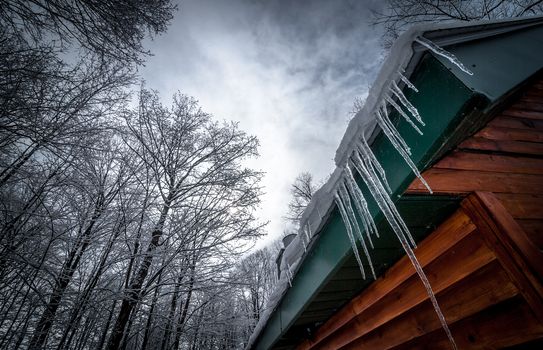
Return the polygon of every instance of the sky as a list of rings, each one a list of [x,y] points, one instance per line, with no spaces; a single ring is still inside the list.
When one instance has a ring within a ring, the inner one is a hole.
[[[351,117],[355,98],[365,98],[383,60],[379,29],[371,25],[371,10],[379,9],[379,1],[334,0],[297,1],[277,0],[187,0],[181,2],[168,31],[144,45],[153,53],[140,73],[148,87],[157,90],[165,103],[169,104],[174,93],[178,91],[196,98],[203,110],[214,115],[217,120],[233,120],[239,122],[239,128],[260,139],[259,158],[250,161],[248,165],[265,173],[262,183],[264,194],[257,214],[260,220],[269,222],[267,227],[268,235],[259,244],[281,237],[284,231],[292,226],[284,220],[290,195],[290,186],[300,172],[310,172],[317,181],[324,181],[335,168],[333,157]]]

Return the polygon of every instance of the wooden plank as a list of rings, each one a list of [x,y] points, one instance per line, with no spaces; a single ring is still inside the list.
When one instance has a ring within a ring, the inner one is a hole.
[[[527,343],[543,337],[543,326],[533,315],[530,308],[522,298],[516,297],[498,304],[450,326],[456,342],[459,349],[499,349]],[[443,331],[439,329],[393,348],[391,350],[421,349],[450,350],[451,346]],[[536,349],[542,347],[526,347],[525,349]]]
[[[471,137],[461,143],[458,147],[460,149],[491,151],[510,153],[515,153],[531,155],[543,155],[543,143],[526,142],[522,141],[500,140],[494,140],[477,137]]]
[[[539,249],[543,250],[543,220],[539,219],[516,219],[516,220],[522,228],[528,237]]]
[[[518,102],[522,102],[539,104],[543,104],[543,96],[532,96],[525,94],[519,98]]]
[[[495,140],[513,140],[520,141],[539,142],[543,142],[543,133],[539,131],[530,130],[516,129],[505,128],[499,127],[487,126],[478,132],[473,136],[480,137]]]
[[[538,88],[532,88],[524,93],[524,96],[532,96],[536,97],[543,98],[543,90],[542,90]]]
[[[501,202],[501,203],[507,210],[514,219],[543,219],[543,195],[533,194],[526,194],[512,193],[510,194],[496,194],[496,196]]]
[[[327,348],[337,348],[365,335],[406,313],[410,313],[413,308],[428,301],[428,296],[426,291],[417,275],[412,275],[409,279],[393,290],[388,293],[376,303],[366,308],[354,319],[336,331],[333,337],[322,342],[318,347]],[[486,265],[490,264],[496,258],[493,254],[484,244],[478,236],[476,231],[474,232],[455,245],[433,262],[424,268],[436,295],[474,274],[480,270],[484,270]],[[498,270],[500,265],[496,265]]]
[[[439,169],[435,169],[431,168],[423,173],[423,176],[434,192],[434,194],[459,195],[466,194],[476,191],[486,191],[500,193],[532,193],[543,194],[543,177],[536,175],[497,173],[490,172],[461,170]],[[418,179],[415,179],[406,190],[406,194],[426,194],[427,190]]]
[[[516,156],[512,156],[455,151],[450,154],[435,164],[432,168],[443,169],[449,169],[468,170],[509,173],[532,174],[543,175],[543,159]]]
[[[519,110],[526,110],[539,112],[543,112],[543,98],[533,98],[529,101],[525,100],[520,100],[516,103],[511,106],[512,109]]]
[[[300,345],[300,349],[308,349],[316,345],[321,341],[333,333],[367,308],[376,303],[388,293],[396,288],[409,278],[415,274],[415,272],[407,257],[401,259],[382,276],[333,316],[322,326],[311,340]],[[433,234],[420,243],[417,249],[417,254],[420,264],[424,267],[449,249],[448,248],[474,231],[475,227],[466,215],[461,211],[457,211],[448,219],[439,226]]]
[[[543,286],[540,282],[543,278],[543,254],[526,236],[522,229],[509,213],[498,198],[493,193],[476,192],[461,203],[462,207],[481,232],[482,236],[494,252],[510,276],[534,311],[539,320],[543,322]]]
[[[496,117],[487,124],[488,126],[508,128],[518,129],[539,130],[543,130],[543,121],[541,120],[528,119],[518,118],[506,116],[501,115]],[[542,107],[543,109],[543,102]]]
[[[518,290],[510,280],[508,276],[499,263],[495,262],[488,265],[451,287],[444,293],[438,296],[438,301],[449,325],[477,313],[498,303],[512,298],[518,294]],[[430,302],[426,301],[409,312],[376,329],[370,333],[336,349],[387,349],[401,344],[412,339],[439,329],[441,325]]]
[[[530,119],[543,120],[543,112],[531,111],[527,111],[516,109],[508,109],[506,110],[505,110],[501,113],[502,115],[518,117]]]

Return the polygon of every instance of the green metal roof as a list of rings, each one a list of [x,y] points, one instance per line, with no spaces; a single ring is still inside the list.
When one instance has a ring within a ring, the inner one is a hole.
[[[415,44],[413,48],[418,54],[412,58],[410,66],[410,79],[420,92],[404,91],[407,97],[417,108],[426,123],[423,136],[419,136],[404,120],[392,116],[398,130],[411,148],[413,161],[420,169],[424,169],[481,125],[491,109],[532,75],[543,67],[543,28],[541,19],[507,23],[511,26],[516,22],[519,29],[498,31],[491,35],[476,35],[478,31],[462,29],[470,34],[470,42],[457,39],[458,33],[452,29],[429,31],[425,36],[444,46],[447,40],[455,39],[452,45],[446,47],[474,72],[474,76],[468,76],[444,59],[422,51],[422,46]],[[316,240],[304,258],[289,288],[272,314],[253,345],[254,349],[285,349],[292,348],[324,322],[337,310],[372,282],[371,278],[363,280],[353,257],[352,250],[339,214],[334,208],[318,233]],[[385,170],[400,212],[417,241],[423,239],[444,219],[457,208],[459,198],[431,196],[401,196],[414,177],[402,158],[383,135],[377,134],[371,147]],[[399,244],[363,184],[358,182],[369,202],[370,211],[380,229],[381,237],[373,240],[376,248],[370,251],[378,275],[382,274],[404,254]]]

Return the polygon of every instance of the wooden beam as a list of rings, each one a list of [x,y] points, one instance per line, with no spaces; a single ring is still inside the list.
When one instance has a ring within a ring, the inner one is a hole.
[[[543,323],[543,286],[541,282],[543,278],[543,253],[527,237],[522,229],[494,194],[482,192],[475,192],[460,204],[466,213],[477,226],[486,242],[494,251],[496,255],[517,286],[539,320]]]
[[[520,141],[539,142],[543,142],[543,133],[537,130],[514,129],[508,128],[496,127],[488,126],[478,132],[473,136],[477,137],[481,137],[494,140],[515,140]],[[525,111],[522,113],[535,113]],[[539,113],[541,114],[541,119],[543,119],[543,113]]]
[[[502,115],[504,115],[516,117],[539,120],[543,120],[543,112],[517,109],[508,109],[504,111],[503,110]],[[529,96],[536,98],[542,99],[543,95],[530,94]]]
[[[543,159],[527,157],[478,153],[459,151],[455,151],[435,164],[432,168],[441,169],[450,169],[465,170],[493,172],[523,174],[528,174],[543,175]]]
[[[338,312],[321,327],[312,339],[307,341],[300,345],[299,349],[308,349],[316,345],[330,335],[352,320],[357,316],[376,303],[415,274],[415,272],[408,258],[404,257],[392,267],[380,278],[366,289],[363,293],[356,297]],[[457,211],[447,220],[437,228],[435,232],[421,243],[417,249],[418,259],[422,266],[426,266],[444,253],[452,246],[474,231],[475,227],[469,219],[464,213]]]
[[[543,325],[534,316],[526,302],[520,296],[505,301],[454,324],[450,325],[451,331],[454,335],[457,345],[459,349],[497,349],[509,347],[543,338]],[[391,350],[423,349],[444,350],[451,350],[449,341],[442,330],[437,330],[390,349]],[[523,349],[542,349],[533,345],[532,347],[523,347]]]
[[[352,342],[362,337],[370,338],[376,329],[388,328],[391,323],[397,325],[396,319],[405,319],[416,309],[429,307],[432,311],[427,314],[436,322],[434,326],[439,327],[439,322],[429,301],[427,291],[423,286],[418,275],[412,274],[409,279],[393,290],[389,291],[377,302],[358,313],[357,317],[336,331],[333,337],[322,342],[318,348],[331,349],[336,349]],[[435,293],[440,297],[444,292],[457,285],[465,286],[469,285],[471,289],[470,293],[484,294],[483,288],[474,288],[472,275],[477,275],[478,283],[483,281],[482,274],[477,271],[488,271],[486,267],[496,258],[478,237],[478,233],[474,231],[455,245],[433,262],[424,268]],[[496,265],[487,279],[495,278],[500,265]],[[486,303],[500,299],[497,293],[489,297]],[[507,297],[517,292],[514,288],[506,292]],[[459,312],[453,312],[445,314],[453,319]],[[505,280],[495,283],[506,284]],[[468,299],[473,300],[472,294]],[[411,265],[410,261],[404,263]]]
[[[507,140],[493,140],[480,137],[471,137],[461,143],[457,148],[465,150],[490,151],[508,153],[513,153],[529,155],[543,155],[543,143],[538,143],[521,141]]]
[[[543,219],[543,195],[534,193],[532,194],[510,193],[496,193],[495,196],[499,199],[501,204],[505,207],[512,217],[516,219]]]
[[[521,219],[515,218],[517,222],[522,228],[526,234],[529,239],[541,250],[543,250],[543,219]]]
[[[543,176],[524,174],[514,174],[477,171],[442,169],[434,169],[432,168],[424,172],[423,176],[434,192],[434,194],[455,195],[467,194],[476,191],[502,192],[509,193],[536,193],[543,194]],[[427,190],[418,179],[415,179],[407,189],[405,194],[428,194]]]
[[[517,117],[503,116],[497,116],[487,124],[490,126],[517,129],[523,129],[532,130],[536,129],[539,130],[543,130],[543,121],[539,120],[529,119],[525,119]],[[543,103],[541,103],[542,109],[543,107]]]

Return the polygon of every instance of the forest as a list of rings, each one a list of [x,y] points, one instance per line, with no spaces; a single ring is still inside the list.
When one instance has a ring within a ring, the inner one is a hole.
[[[261,173],[244,165],[247,159],[258,155],[258,140],[231,122],[218,122],[200,108],[194,98],[178,93],[170,106],[164,106],[158,94],[137,80],[137,68],[148,54],[140,44],[146,35],[164,32],[176,9],[169,1],[53,1],[8,1],[0,12],[0,101],[1,105],[0,156],[0,349],[169,349],[238,348],[251,333],[275,274],[271,248],[248,254],[256,238],[264,235],[264,224],[253,215],[261,195]]]
[[[255,242],[268,234],[266,223],[256,213],[265,190],[262,184],[263,172],[250,166],[250,160],[259,156],[259,140],[242,129],[237,122],[222,121],[202,109],[195,98],[178,91],[169,102],[139,77],[139,70],[151,54],[143,43],[165,32],[179,9],[171,0],[7,0],[0,7],[0,349],[108,349],[244,349],[278,278],[276,259],[281,247],[278,241],[256,250]],[[542,12],[541,1],[491,1],[447,2],[440,9],[439,2],[388,1],[382,13],[375,13],[375,24],[384,26],[384,47],[411,23],[453,19],[464,21],[529,15]],[[290,203],[285,203],[286,219],[295,227],[317,186],[310,172],[304,172],[292,183]]]

